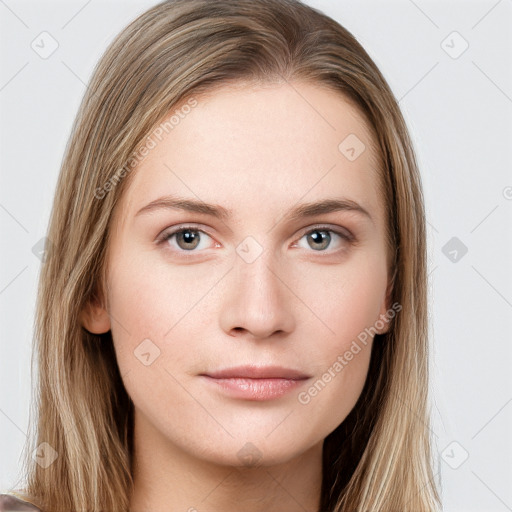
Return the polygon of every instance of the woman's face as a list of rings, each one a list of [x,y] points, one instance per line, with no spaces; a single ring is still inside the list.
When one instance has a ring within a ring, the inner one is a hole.
[[[207,97],[199,97],[164,129],[154,132],[148,153],[139,165],[116,210],[109,249],[107,312],[87,321],[89,331],[111,329],[123,382],[135,405],[137,436],[158,438],[162,445],[214,463],[240,466],[253,463],[267,465],[285,462],[316,447],[343,421],[357,401],[366,379],[375,325],[384,333],[382,317],[386,312],[387,264],[384,202],[378,190],[376,159],[370,134],[358,112],[338,94],[308,83],[224,88]]]

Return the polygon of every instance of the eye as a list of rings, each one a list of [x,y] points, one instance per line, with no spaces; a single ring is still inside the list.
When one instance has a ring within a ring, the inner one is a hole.
[[[196,249],[200,250],[208,248],[206,243],[207,239],[211,237],[203,231],[193,227],[186,227],[180,226],[180,228],[166,232],[159,238],[159,243],[163,243],[167,242],[172,245],[179,251],[192,252]]]
[[[292,246],[295,247],[298,245],[304,248],[310,248],[317,252],[326,252],[326,249],[332,246],[334,241],[333,251],[340,250],[353,241],[354,237],[348,231],[338,230],[325,226],[318,226],[304,233],[300,239]],[[207,233],[193,226],[179,226],[179,228],[164,232],[159,238],[158,244],[168,243],[178,252],[195,252],[208,248],[208,239],[213,239]],[[305,238],[307,246],[299,244]],[[220,245],[216,244],[217,248]]]
[[[332,245],[333,240],[335,241],[333,250],[340,249],[345,245],[353,241],[353,237],[350,233],[339,230],[335,230],[331,228],[323,226],[319,226],[306,232],[299,241],[305,238],[307,246],[318,252],[325,252],[325,250]]]

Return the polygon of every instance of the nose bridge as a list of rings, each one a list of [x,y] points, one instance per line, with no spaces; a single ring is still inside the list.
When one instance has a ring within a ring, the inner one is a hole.
[[[267,337],[277,331],[289,332],[294,327],[293,305],[285,284],[286,280],[285,276],[281,277],[282,267],[271,250],[267,250],[253,239],[249,237],[238,246],[233,269],[225,295],[221,317],[222,328],[228,332],[241,328],[249,332],[256,337]]]
[[[254,308],[253,313],[267,316],[279,306],[281,294],[279,288],[283,286],[276,275],[276,269],[275,258],[270,250],[263,250],[261,254],[252,261],[244,259],[244,257],[237,254],[235,265],[235,278],[237,282],[235,285],[240,294],[239,297],[245,304]]]
[[[252,261],[248,261],[238,253],[235,264],[235,273],[239,278],[238,282],[243,289],[243,293],[258,300],[264,296],[270,301],[275,300],[278,292],[276,288],[279,282],[276,273],[276,263],[274,255],[268,250],[263,250],[261,254]]]

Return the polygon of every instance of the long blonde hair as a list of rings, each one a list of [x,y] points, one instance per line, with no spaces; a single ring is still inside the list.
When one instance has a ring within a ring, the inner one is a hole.
[[[344,422],[324,441],[321,511],[437,511],[440,501],[433,475],[428,410],[428,364],[426,242],[424,208],[420,177],[407,127],[388,84],[365,50],[347,30],[320,12],[295,0],[168,0],[144,12],[115,38],[97,65],[79,109],[63,159],[48,230],[50,250],[41,268],[35,319],[34,358],[37,362],[37,384],[33,401],[34,431],[26,448],[24,496],[47,512],[128,512],[131,487],[133,405],[122,383],[110,334],[94,335],[82,328],[78,317],[88,301],[100,300],[104,291],[105,260],[112,214],[137,164],[138,149],[168,113],[191,98],[231,83],[285,83],[297,79],[330,88],[354,103],[374,134],[380,160],[380,184],[388,214],[387,223],[393,284],[390,300],[402,306],[388,333],[375,336],[367,381],[358,402]],[[41,443],[48,443],[57,453],[56,459],[45,468],[30,456]]]

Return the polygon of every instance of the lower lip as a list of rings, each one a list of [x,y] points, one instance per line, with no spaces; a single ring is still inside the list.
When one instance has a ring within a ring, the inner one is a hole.
[[[295,389],[303,384],[307,379],[266,378],[255,379],[253,378],[215,378],[207,376],[203,376],[206,380],[219,388],[230,396],[234,398],[257,401],[264,401],[276,399]]]

